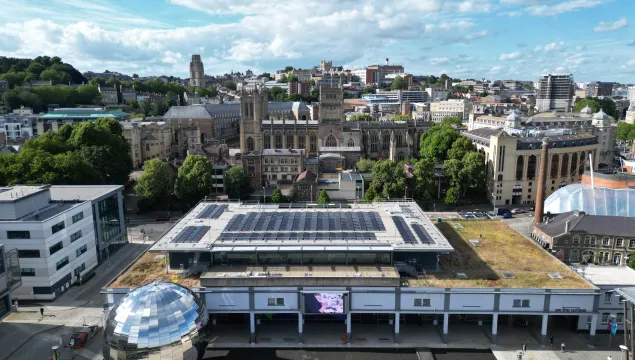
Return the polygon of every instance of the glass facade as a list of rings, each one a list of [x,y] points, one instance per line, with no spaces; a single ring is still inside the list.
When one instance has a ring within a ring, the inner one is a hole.
[[[121,235],[121,224],[122,220],[120,217],[117,194],[115,194],[98,202],[98,208],[100,232],[102,236],[101,241],[102,244],[110,242],[110,240]]]
[[[555,214],[576,210],[583,211],[588,214],[597,215],[631,217],[635,217],[635,189],[625,189],[593,188],[589,185],[577,184],[572,184],[559,189],[550,195],[545,201],[545,213],[549,212]]]

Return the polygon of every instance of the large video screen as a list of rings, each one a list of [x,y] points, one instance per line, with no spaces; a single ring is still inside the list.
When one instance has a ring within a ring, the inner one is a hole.
[[[328,314],[340,314],[344,313],[344,293],[305,293],[305,312],[317,314],[321,313]]]

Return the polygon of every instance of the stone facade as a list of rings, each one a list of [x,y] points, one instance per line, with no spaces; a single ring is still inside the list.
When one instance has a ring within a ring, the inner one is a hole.
[[[200,55],[196,54],[192,56],[190,64],[190,75],[189,84],[190,86],[205,87],[206,85],[203,62],[202,64]]]
[[[167,160],[172,157],[172,130],[170,125],[165,122],[126,122],[121,124],[123,125],[123,135],[130,145],[132,161],[135,168],[141,167],[146,160],[157,158]]]
[[[115,105],[119,104],[119,96],[118,91],[115,87],[111,87],[103,86],[98,85],[98,89],[101,97],[101,102],[105,105]]]

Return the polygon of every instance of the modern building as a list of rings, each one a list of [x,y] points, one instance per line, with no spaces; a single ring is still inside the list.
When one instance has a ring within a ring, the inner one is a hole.
[[[393,101],[397,103],[401,103],[405,101],[409,101],[411,103],[424,103],[429,101],[429,95],[426,91],[414,90],[386,90],[376,89],[376,95],[383,96],[385,100],[389,101]]]
[[[451,116],[459,117],[462,121],[467,122],[469,121],[469,115],[472,111],[472,107],[470,102],[466,100],[456,99],[452,99],[448,100],[440,101],[435,101],[430,103],[430,114],[433,122],[441,122],[446,117]]]
[[[155,122],[149,122],[121,122],[123,129],[123,135],[130,145],[133,167],[137,168],[141,167],[146,160],[157,158],[167,161],[172,157],[172,126],[163,121]]]
[[[21,143],[28,139],[37,135],[37,126],[36,126],[38,115],[33,113],[32,109],[23,107],[20,109],[15,109],[12,113],[0,115],[0,133],[4,133],[4,137],[8,142],[15,143]]]
[[[133,288],[158,279],[171,279],[186,285],[203,298],[217,337],[214,346],[219,347],[236,338],[243,338],[255,347],[271,345],[265,339],[310,345],[338,344],[364,341],[362,333],[382,332],[379,336],[397,344],[404,339],[423,342],[423,334],[440,334],[444,342],[452,342],[450,335],[455,327],[488,333],[484,341],[498,343],[498,334],[520,322],[539,335],[541,344],[547,344],[549,333],[557,326],[577,326],[581,317],[591,316],[590,344],[597,330],[598,300],[604,293],[556,259],[499,221],[435,223],[413,202],[401,201],[324,207],[290,204],[200,203],[154,244],[148,253],[103,289],[106,313]],[[157,269],[152,272],[138,276],[141,269]],[[163,261],[169,259],[167,271]]]
[[[439,101],[443,101],[447,99],[449,93],[450,92],[446,90],[441,88],[431,87],[430,88],[426,88],[426,92],[428,93],[429,101],[432,102]]]
[[[206,87],[206,83],[204,70],[204,66],[200,56],[201,55],[195,54],[191,56],[190,69],[190,74],[189,85],[192,86],[202,87]]]
[[[571,112],[572,106],[572,100],[574,89],[573,74],[547,74],[540,77],[537,93],[536,108],[541,112],[555,111],[560,112]]]
[[[612,96],[614,83],[610,82],[593,82],[586,85],[586,97]]]
[[[62,126],[66,124],[73,124],[88,121],[94,121],[100,118],[111,118],[119,121],[130,120],[130,115],[120,109],[109,110],[102,108],[57,108],[45,114],[40,114],[40,115],[37,121],[37,134],[42,134],[46,131],[52,130],[57,131]]]
[[[13,298],[11,292],[21,286],[21,274],[19,263],[17,250],[6,251],[4,245],[0,243],[0,320],[8,315],[12,309],[12,302]]]
[[[365,192],[364,185],[364,180],[361,174],[349,172],[336,172],[338,173],[324,174],[318,181],[318,195],[321,190],[325,190],[329,196],[329,199],[333,201],[363,201]]]
[[[536,201],[538,173],[540,168],[541,149],[544,133],[540,132],[511,134],[500,128],[482,128],[461,133],[472,141],[479,151],[484,153],[486,161],[487,194],[494,205],[531,204]],[[549,146],[549,159],[546,190],[547,196],[565,185],[578,183],[587,166],[589,153],[597,154],[599,146],[597,137],[589,134],[552,135],[548,138]],[[594,162],[593,167],[597,168],[596,156],[593,156]]]
[[[288,85],[287,94],[290,95],[294,94],[303,95],[308,95],[310,92],[310,86],[309,82],[295,81],[288,83]]]

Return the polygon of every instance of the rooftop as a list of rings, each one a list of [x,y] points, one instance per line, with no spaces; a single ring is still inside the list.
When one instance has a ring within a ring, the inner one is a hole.
[[[26,185],[14,185],[16,186],[4,187],[0,187],[0,202],[12,202],[22,198],[24,198],[34,194],[42,192],[46,190],[47,186],[38,185],[34,186]]]
[[[630,237],[635,236],[635,222],[631,217],[617,216],[591,215],[584,212],[575,210],[563,213],[555,216],[548,222],[542,223],[536,226],[546,234],[552,237],[566,233],[565,228],[568,224],[570,233],[575,234],[582,234]]]
[[[606,266],[586,265],[572,268],[579,273],[579,274],[595,285],[628,286],[635,286],[635,270],[634,270],[627,266]]]
[[[473,288],[531,288],[554,289],[592,289],[592,285],[551,255],[509,227],[503,221],[485,220],[483,221],[459,221],[436,223],[439,229],[456,251],[440,256],[441,271],[427,274],[423,279],[409,280],[410,287]],[[554,279],[548,274],[559,273],[562,278]],[[459,278],[457,274],[466,274],[466,278]],[[478,246],[474,245],[470,240],[477,240]]]
[[[54,185],[50,187],[51,199],[55,201],[72,200],[88,201],[97,199],[103,196],[119,190],[123,190],[123,185]]]
[[[91,118],[91,119],[106,118],[118,118],[129,117],[128,113],[124,112],[120,109],[109,110],[105,110],[101,108],[57,108],[50,112],[40,116],[40,119],[44,120],[55,119],[70,119],[68,120]]]

